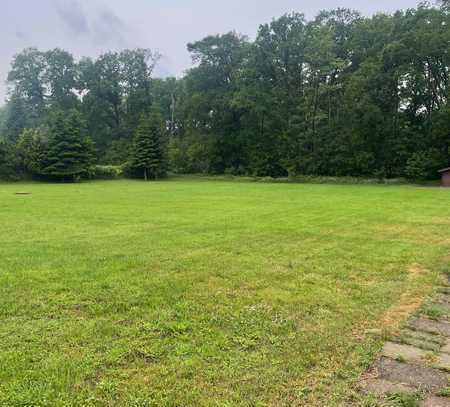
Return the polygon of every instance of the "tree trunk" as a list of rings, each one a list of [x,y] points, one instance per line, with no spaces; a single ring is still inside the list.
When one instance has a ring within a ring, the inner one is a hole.
[[[145,181],[148,181],[147,167],[146,169],[145,167],[144,172],[144,177]]]

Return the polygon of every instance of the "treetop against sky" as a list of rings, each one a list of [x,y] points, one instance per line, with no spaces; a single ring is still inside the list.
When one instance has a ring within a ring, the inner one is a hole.
[[[133,0],[129,3],[118,0],[42,0],[38,2],[31,2],[27,0],[3,0],[1,5],[0,22],[0,36],[8,41],[3,41],[0,50],[0,105],[6,96],[6,76],[13,56],[24,48],[32,46],[44,49],[61,48],[66,49],[77,56],[96,56],[105,51],[141,47],[159,51],[163,56],[155,72],[158,76],[181,75],[190,65],[190,57],[186,49],[187,42],[198,40],[209,34],[216,34],[234,30],[254,37],[259,25],[283,14],[294,11],[305,13],[308,18],[312,18],[319,10],[341,7],[356,9],[367,15],[380,11],[391,12],[399,9],[417,6],[417,0],[380,0],[376,2],[362,2],[358,0],[318,0],[314,2],[287,0],[281,0],[276,2],[265,0],[249,0],[244,2],[237,0],[230,0],[226,2],[201,0],[175,0],[168,2],[161,0]]]

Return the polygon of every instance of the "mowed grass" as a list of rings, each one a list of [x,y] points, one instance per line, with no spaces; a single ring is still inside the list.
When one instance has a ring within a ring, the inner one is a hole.
[[[374,332],[394,329],[448,271],[450,247],[450,190],[436,188],[243,183],[190,180],[177,180],[161,182],[115,181],[63,185],[37,184],[0,184],[0,406],[336,406],[359,402],[354,389],[358,378],[379,349],[383,338]]]

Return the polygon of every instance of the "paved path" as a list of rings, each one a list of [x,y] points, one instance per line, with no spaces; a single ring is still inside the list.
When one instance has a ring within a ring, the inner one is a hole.
[[[450,365],[450,287],[440,288],[419,314],[410,320],[395,338],[385,344],[380,357],[374,364],[365,377],[362,383],[362,390],[382,398],[392,394],[403,393],[419,395],[421,399],[419,406],[424,407],[450,407],[450,385],[449,381]]]

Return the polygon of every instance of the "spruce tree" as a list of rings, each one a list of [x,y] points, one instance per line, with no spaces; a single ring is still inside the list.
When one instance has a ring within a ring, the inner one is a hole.
[[[50,135],[43,173],[44,174],[53,178],[70,181],[74,181],[87,171],[92,161],[92,149],[90,140],[83,136],[83,124],[78,112],[74,111],[65,116],[63,113],[57,113],[50,128]]]
[[[131,166],[134,171],[146,180],[153,179],[157,179],[165,174],[164,134],[164,125],[161,113],[154,111],[149,115],[143,115],[135,133],[135,139]]]
[[[40,129],[25,129],[20,135],[16,144],[16,151],[22,170],[25,174],[33,176],[41,174],[44,163],[45,163],[47,147],[47,138],[45,132]]]

